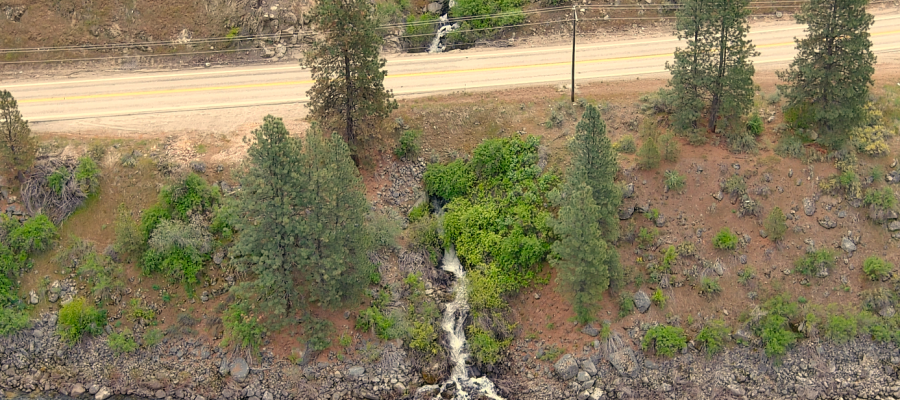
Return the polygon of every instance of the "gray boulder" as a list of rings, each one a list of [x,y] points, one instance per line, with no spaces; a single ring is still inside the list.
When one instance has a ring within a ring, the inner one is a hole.
[[[577,376],[577,380],[580,382],[588,382],[586,381],[590,380],[590,375],[584,371],[582,370],[583,371],[578,371]]]
[[[594,327],[593,323],[587,323],[582,330],[582,333],[592,337],[597,337],[599,334],[599,330],[595,327]]]
[[[554,370],[558,378],[563,381],[574,379],[579,371],[577,360],[570,354],[566,354],[557,361],[554,365]]]
[[[900,231],[900,221],[896,220],[894,220],[889,223],[888,228],[890,232]]]
[[[635,212],[635,208],[632,204],[631,206],[626,206],[618,211],[618,218],[621,220],[627,220],[631,218]]]
[[[229,372],[236,381],[241,382],[248,376],[249,372],[249,366],[247,362],[241,357],[236,357],[231,363]]]
[[[97,391],[97,392],[94,396],[96,400],[105,400],[112,396],[110,389],[104,386]]]
[[[438,2],[431,2],[433,3],[429,3],[426,7],[426,10],[428,13],[437,14],[441,11],[442,7],[442,4]]]
[[[361,366],[353,366],[348,369],[347,374],[348,376],[356,378],[364,374],[365,372],[365,368]]]
[[[811,216],[815,213],[816,209],[816,204],[814,200],[810,198],[804,198],[802,201],[803,205],[803,209],[806,216]]]
[[[625,347],[617,351],[607,355],[607,360],[621,376],[632,378],[637,377],[640,372],[640,365],[637,361],[632,349],[629,347]]]
[[[592,377],[597,375],[597,371],[598,372],[594,363],[591,359],[587,359],[582,362],[581,366],[582,370]]]
[[[644,313],[647,312],[651,304],[650,298],[647,294],[642,291],[639,291],[634,294],[633,299],[634,304],[640,313]]]
[[[847,237],[843,237],[840,245],[843,250],[849,253],[856,251],[857,247],[855,243],[849,238]]]
[[[818,220],[819,225],[826,229],[833,229],[837,226],[837,222],[827,216],[824,217],[819,219]]]
[[[632,198],[635,192],[635,187],[633,183],[629,183],[624,187],[623,192],[623,198]]]
[[[86,390],[82,384],[78,383],[76,383],[72,388],[70,394],[71,397],[76,397],[76,398],[82,395],[86,392]]]
[[[713,267],[713,269],[715,273],[719,276],[723,276],[725,271],[724,270],[724,264],[718,259],[714,262]]]

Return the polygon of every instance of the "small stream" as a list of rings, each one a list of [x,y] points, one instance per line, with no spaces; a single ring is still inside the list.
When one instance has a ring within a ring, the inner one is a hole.
[[[428,53],[439,53],[444,51],[445,46],[442,42],[443,38],[452,31],[459,28],[459,23],[449,24],[449,11],[445,14],[440,16],[439,21],[440,26],[428,49]],[[454,0],[450,0],[448,10],[457,4]]]
[[[496,386],[486,377],[473,378],[469,377],[466,368],[466,361],[469,356],[465,334],[464,327],[469,311],[467,286],[468,282],[464,271],[452,245],[445,250],[442,262],[442,269],[454,275],[456,279],[452,287],[455,296],[454,300],[446,305],[442,322],[442,328],[446,332],[448,340],[450,357],[453,367],[449,380],[440,385],[440,393],[455,389],[454,400],[466,400],[476,398],[486,398],[498,400],[504,400],[496,392]],[[432,385],[421,388],[420,390],[431,390],[436,387]]]

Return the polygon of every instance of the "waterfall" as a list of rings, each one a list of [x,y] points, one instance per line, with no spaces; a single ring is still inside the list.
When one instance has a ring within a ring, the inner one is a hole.
[[[473,378],[469,377],[466,371],[466,361],[469,355],[464,329],[464,324],[469,311],[467,286],[468,282],[464,271],[452,245],[445,250],[442,262],[442,269],[456,276],[452,289],[455,294],[454,300],[446,305],[442,322],[442,327],[448,338],[450,357],[453,367],[449,380],[440,385],[440,392],[444,392],[451,384],[455,389],[455,400],[467,400],[476,397],[504,400],[496,392],[496,388],[492,382],[485,377]],[[433,385],[420,388],[419,390],[432,390],[437,388]]]
[[[439,53],[443,51],[445,47],[441,42],[441,41],[447,34],[456,29],[459,28],[459,23],[449,24],[449,10],[448,13],[440,16],[439,20],[440,26],[428,49],[428,53]],[[455,7],[455,1],[451,0],[449,2],[449,8]]]

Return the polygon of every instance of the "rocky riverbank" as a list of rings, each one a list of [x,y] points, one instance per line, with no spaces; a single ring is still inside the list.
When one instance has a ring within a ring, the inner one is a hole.
[[[356,354],[342,361],[316,362],[313,352],[294,362],[277,359],[265,350],[258,358],[226,351],[216,345],[189,338],[171,338],[153,347],[118,356],[108,349],[105,337],[88,338],[71,348],[61,342],[56,334],[56,314],[45,314],[30,328],[0,340],[2,358],[0,386],[6,393],[44,393],[49,399],[58,394],[75,397],[105,399],[118,394],[145,398],[202,400],[209,399],[375,399],[430,398],[433,394],[415,390],[426,383],[421,372],[413,368],[399,340],[358,346]],[[541,342],[518,340],[511,348],[510,356],[492,379],[506,399],[673,399],[680,398],[703,399],[900,399],[900,382],[896,373],[900,365],[900,350],[893,344],[880,344],[861,337],[844,345],[809,340],[802,342],[778,362],[768,358],[758,346],[736,346],[712,358],[691,347],[673,359],[648,358],[636,349],[644,331],[636,326],[621,336],[614,332],[612,341],[596,341],[575,353],[562,355],[554,364],[537,359],[544,349]]]

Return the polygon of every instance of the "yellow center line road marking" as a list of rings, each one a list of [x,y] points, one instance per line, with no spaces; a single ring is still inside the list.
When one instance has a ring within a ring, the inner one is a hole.
[[[18,102],[21,104],[85,100],[90,99],[145,96],[166,94],[185,93],[269,87],[311,84],[314,80],[304,80],[302,81],[293,81],[235,85],[191,88],[171,89],[148,91],[71,96],[36,99],[23,99]],[[571,65],[570,61],[562,62],[480,68],[463,70],[434,71],[389,75],[385,79],[394,79],[412,77],[474,73],[554,67]],[[672,57],[672,53],[658,54],[576,61],[576,65],[581,65],[647,59]],[[756,46],[758,48],[767,48],[794,45],[794,41]],[[899,30],[870,35],[877,36],[895,34],[900,33]],[[773,61],[759,61],[764,62],[775,62]]]

